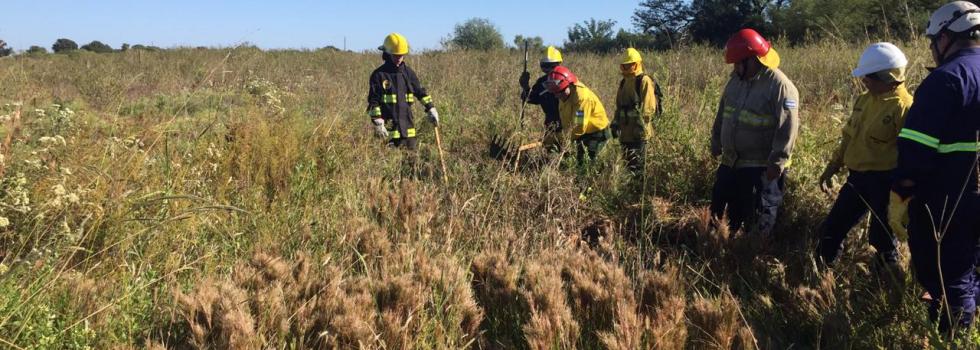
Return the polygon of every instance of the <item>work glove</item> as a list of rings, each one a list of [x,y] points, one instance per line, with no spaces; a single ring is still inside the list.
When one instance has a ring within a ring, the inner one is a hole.
[[[383,139],[387,139],[389,135],[388,131],[385,126],[384,120],[381,118],[376,118],[372,120],[375,127],[375,136]]]
[[[912,197],[903,198],[898,194],[893,191],[890,194],[887,217],[888,215],[888,222],[894,234],[900,241],[908,241],[908,234],[907,227],[909,220],[909,203]]]
[[[833,195],[833,176],[839,171],[839,167],[834,164],[828,164],[819,179],[820,187],[823,192],[828,195]]]
[[[529,86],[530,77],[530,73],[528,72],[523,72],[520,77],[519,80],[520,87],[524,90],[530,90],[530,84]]]
[[[439,115],[435,107],[432,107],[428,109],[427,114],[429,120],[434,126],[438,127],[439,125]]]

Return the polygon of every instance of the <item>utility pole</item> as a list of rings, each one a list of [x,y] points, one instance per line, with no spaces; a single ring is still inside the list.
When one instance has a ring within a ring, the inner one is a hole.
[[[347,51],[347,40],[346,36],[344,36],[343,43],[344,52],[345,51]]]

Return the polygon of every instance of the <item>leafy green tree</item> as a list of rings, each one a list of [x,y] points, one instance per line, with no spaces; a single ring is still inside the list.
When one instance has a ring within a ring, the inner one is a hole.
[[[36,55],[45,54],[48,52],[46,48],[41,46],[34,45],[29,47],[29,49],[25,52],[28,54]]]
[[[616,48],[615,34],[614,29],[616,22],[613,20],[599,20],[591,19],[582,23],[573,25],[568,31],[568,37],[563,48],[570,51],[580,51],[609,52]]]
[[[679,0],[643,0],[632,17],[634,26],[639,32],[653,35],[659,46],[672,47],[681,40],[686,32],[687,27],[694,18],[694,14],[687,2]]]
[[[110,53],[114,51],[112,47],[97,40],[95,40],[81,47],[82,50],[98,53]]]
[[[544,44],[543,39],[539,36],[530,37],[526,37],[522,35],[516,35],[513,41],[514,46],[518,49],[523,51],[525,39],[528,44],[528,48],[530,52],[538,52],[544,49]]]
[[[947,0],[794,0],[788,6],[771,12],[774,27],[793,42],[801,42],[830,38],[841,41],[850,42],[886,40],[907,40],[922,35],[931,12],[945,4]]]
[[[464,22],[455,26],[454,32],[448,42],[448,46],[452,48],[472,50],[481,50],[485,51],[503,49],[504,45],[503,37],[495,25],[487,19],[481,18],[472,18]]]
[[[0,57],[4,57],[9,56],[13,53],[13,49],[9,47],[8,47],[6,42],[2,40],[0,40]]]
[[[56,40],[52,47],[52,51],[55,53],[65,53],[77,50],[79,46],[75,42],[69,39],[61,38]]]
[[[123,43],[121,46],[120,51],[124,52],[129,50],[130,49],[130,45],[127,43]]]
[[[770,24],[767,20],[766,14],[771,6],[780,6],[779,2],[764,0],[694,0],[691,4],[691,11],[696,14],[688,26],[688,30],[693,38],[699,42],[706,42],[722,46],[734,32],[742,28],[753,28],[765,36],[771,33]]]

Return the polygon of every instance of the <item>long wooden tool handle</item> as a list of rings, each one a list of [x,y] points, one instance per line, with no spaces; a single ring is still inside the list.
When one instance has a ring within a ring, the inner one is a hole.
[[[530,94],[530,89],[522,99],[522,103],[520,113],[520,124],[522,130],[524,126],[524,118],[527,101]],[[523,72],[528,74],[528,40],[524,39],[524,68]]]
[[[441,138],[438,125],[435,128],[435,134],[437,146],[438,150],[443,174],[443,178],[444,182],[448,184],[448,174],[443,150],[442,145]]]

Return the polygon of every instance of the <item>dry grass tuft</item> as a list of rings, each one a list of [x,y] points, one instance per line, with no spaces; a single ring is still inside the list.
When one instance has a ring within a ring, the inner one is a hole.
[[[680,270],[676,265],[667,265],[660,271],[652,271],[644,272],[640,278],[639,311],[645,319],[647,346],[659,349],[682,349],[687,341],[687,325],[684,318],[686,304],[685,289],[685,284],[681,277]]]
[[[726,350],[731,348],[741,326],[738,317],[738,303],[729,293],[724,293],[720,297],[711,298],[697,297],[691,306],[687,313],[690,324],[689,346],[696,349],[711,349]]]
[[[181,312],[192,334],[189,344],[198,348],[245,349],[257,349],[260,345],[260,339],[256,336],[255,323],[251,313],[248,309],[248,297],[246,292],[231,284],[207,281],[189,294],[184,294],[178,291],[175,296]]]
[[[545,253],[540,260],[531,262],[527,265],[524,276],[522,293],[527,301],[530,312],[529,320],[523,327],[524,334],[528,347],[532,349],[575,348],[580,334],[580,326],[573,316],[566,299],[566,295],[563,289],[563,284],[560,267],[553,263],[560,257],[553,253]]]

